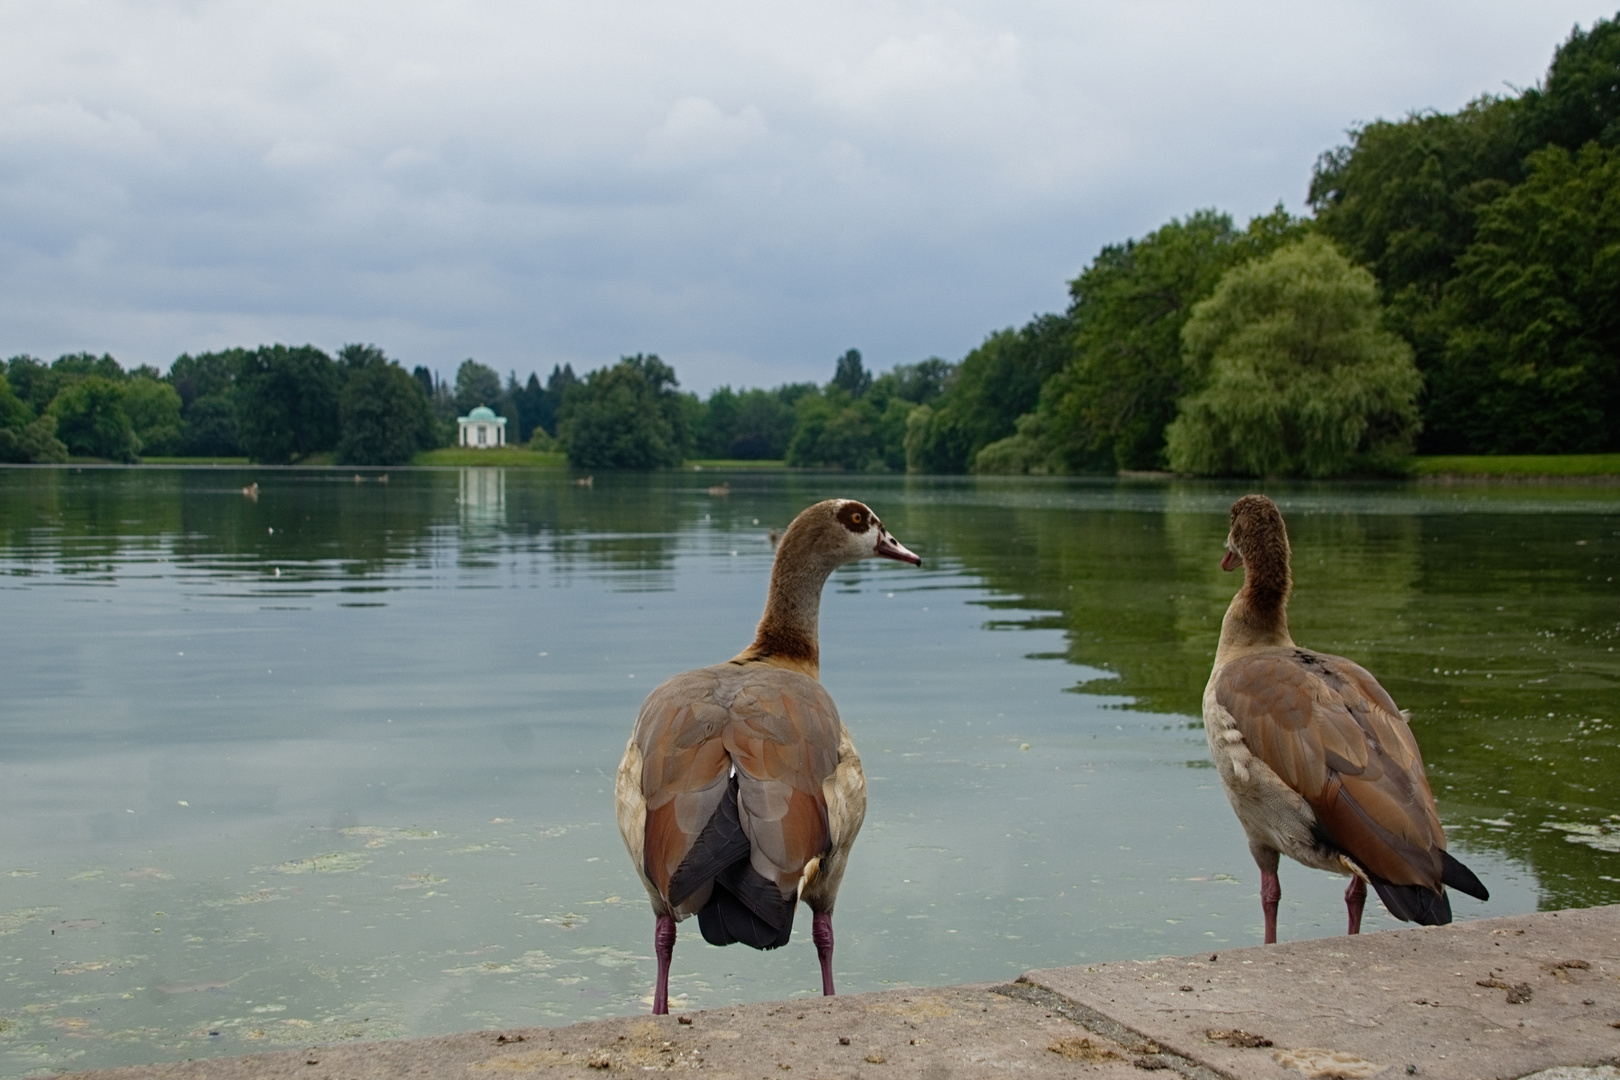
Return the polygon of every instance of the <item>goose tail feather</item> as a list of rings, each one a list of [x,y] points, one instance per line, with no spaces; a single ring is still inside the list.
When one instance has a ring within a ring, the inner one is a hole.
[[[1442,881],[1444,885],[1454,888],[1481,901],[1486,901],[1490,898],[1488,890],[1471,870],[1447,852],[1442,851]]]

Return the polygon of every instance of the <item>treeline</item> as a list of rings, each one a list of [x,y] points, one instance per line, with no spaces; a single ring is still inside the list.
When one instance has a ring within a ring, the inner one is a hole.
[[[839,360],[831,383],[714,394],[707,403],[677,392],[674,372],[653,357],[634,357],[586,377],[574,402],[561,407],[558,433],[574,461],[591,466],[673,464],[683,453],[717,457],[780,456],[795,465],[936,472],[1080,472],[1165,469],[1202,475],[1329,475],[1397,473],[1410,453],[1570,453],[1620,450],[1620,20],[1575,30],[1557,51],[1542,85],[1516,95],[1483,97],[1455,113],[1427,112],[1355,128],[1347,144],[1321,156],[1310,181],[1311,218],[1293,218],[1280,207],[1239,227],[1227,214],[1203,209],[1138,239],[1105,247],[1070,285],[1069,308],[992,334],[956,365],[933,359],[872,378],[854,350]]]
[[[245,457],[268,464],[290,464],[328,453],[340,464],[389,465],[405,463],[420,450],[451,444],[456,436],[456,417],[484,404],[502,411],[522,442],[539,432],[539,446],[551,445],[545,426],[555,424],[558,403],[578,381],[570,368],[557,368],[545,386],[533,374],[523,386],[510,374],[504,387],[495,370],[469,359],[460,366],[453,386],[437,379],[425,366],[408,372],[373,345],[350,344],[332,356],[313,346],[270,346],[179,356],[166,374],[148,365],[126,372],[111,355],[69,354],[49,364],[25,354],[0,364],[0,462],[59,463],[74,455],[131,463],[142,456]]]
[[[148,367],[126,373],[109,357],[13,358],[0,378],[0,461],[58,461],[70,453],[129,461],[137,455],[246,455],[262,462],[292,462],[330,451],[340,463],[392,464],[455,438],[455,417],[483,404],[506,416],[513,441],[562,450],[583,468],[674,466],[691,457],[785,460],[789,465],[936,472],[1080,472],[1165,469],[1203,475],[1331,475],[1396,472],[1410,453],[1596,453],[1620,449],[1620,16],[1571,33],[1539,86],[1515,95],[1483,97],[1455,113],[1428,112],[1363,125],[1316,163],[1308,194],[1313,216],[1295,219],[1280,207],[1239,227],[1228,214],[1202,209],[1139,238],[1105,247],[1071,283],[1069,308],[993,334],[955,365],[933,358],[873,375],[855,349],[836,359],[830,382],[714,392],[705,400],[680,391],[675,371],[655,355],[635,355],[577,378],[569,366],[522,384],[470,359],[447,386],[421,366],[408,373],[372,346],[348,345],[333,359],[312,346],[241,349],[178,358],[166,375]]]

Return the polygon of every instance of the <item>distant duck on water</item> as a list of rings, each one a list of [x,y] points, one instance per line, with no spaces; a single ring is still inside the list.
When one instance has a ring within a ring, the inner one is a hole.
[[[1490,894],[1474,874],[1449,853],[1418,746],[1404,714],[1370,672],[1347,659],[1298,647],[1289,634],[1285,607],[1291,590],[1290,549],[1283,517],[1272,499],[1250,494],[1233,504],[1222,570],[1244,569],[1246,580],[1227,610],[1203,705],[1207,740],[1227,795],[1247,835],[1251,852],[1260,870],[1265,944],[1274,943],[1280,898],[1279,853],[1311,867],[1352,877],[1345,894],[1349,934],[1358,934],[1369,883],[1395,918],[1432,926],[1453,919],[1445,885],[1485,901]]]

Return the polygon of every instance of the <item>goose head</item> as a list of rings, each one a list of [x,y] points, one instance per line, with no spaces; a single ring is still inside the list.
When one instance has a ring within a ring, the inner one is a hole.
[[[1269,568],[1278,563],[1286,569],[1291,554],[1285,525],[1280,510],[1273,501],[1264,495],[1252,494],[1238,499],[1231,508],[1229,531],[1221,564],[1222,570],[1229,571],[1260,561]]]
[[[885,558],[920,566],[922,560],[891,535],[876,514],[862,502],[851,499],[832,499],[813,505],[800,514],[783,538],[782,550],[788,550],[790,540],[804,539],[804,547],[814,550],[829,562],[838,565],[872,557]]]

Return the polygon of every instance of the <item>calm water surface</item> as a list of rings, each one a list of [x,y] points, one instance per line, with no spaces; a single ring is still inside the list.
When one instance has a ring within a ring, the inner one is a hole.
[[[395,471],[387,484],[328,470],[11,469],[0,479],[0,1075],[234,1053],[291,1045],[584,1019],[644,1010],[650,998],[652,917],[614,826],[611,779],[641,697],[668,674],[727,658],[749,640],[773,555],[766,534],[815,498],[865,498],[926,566],[862,563],[834,574],[822,604],[823,675],[865,759],[872,803],[835,916],[840,989],[1003,979],[1028,968],[1255,944],[1260,936],[1257,872],[1207,759],[1197,711],[1223,610],[1239,581],[1217,569],[1233,486],[738,473],[599,477],[585,489],[559,471]],[[1493,890],[1488,905],[1452,895],[1459,919],[1620,900],[1620,755],[1615,734],[1620,635],[1620,491],[1611,489],[1271,486],[1288,517],[1296,554],[1295,637],[1361,660],[1412,714],[1453,847]],[[671,981],[675,1009],[815,993],[818,971],[803,915],[791,945],[771,954],[709,947],[683,923]],[[1283,869],[1283,938],[1342,932],[1342,881],[1289,865]],[[1369,930],[1395,925],[1371,903]]]

